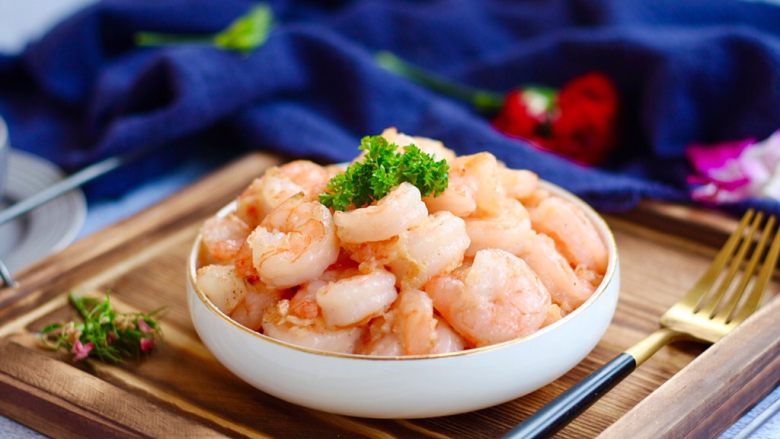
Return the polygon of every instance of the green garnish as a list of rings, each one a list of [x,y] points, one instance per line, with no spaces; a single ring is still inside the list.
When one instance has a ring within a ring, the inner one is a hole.
[[[264,43],[272,27],[273,15],[271,8],[263,3],[253,7],[245,14],[237,18],[226,28],[217,34],[200,36],[194,35],[171,34],[150,32],[141,32],[136,35],[136,43],[141,46],[154,46],[184,44],[202,44],[211,45],[222,49],[248,53],[260,46]]]
[[[54,350],[62,350],[71,354],[73,361],[79,361],[89,357],[93,357],[107,362],[118,363],[127,357],[139,357],[143,353],[149,352],[162,334],[157,317],[161,310],[157,310],[150,313],[121,313],[113,310],[107,293],[103,300],[87,297],[80,297],[70,293],[68,297],[71,305],[76,309],[83,320],[82,324],[72,321],[65,324],[57,323],[46,326],[41,332],[41,341],[44,347]]]
[[[381,199],[395,187],[403,182],[409,182],[418,188],[423,196],[440,194],[447,188],[449,167],[445,159],[436,161],[433,156],[425,153],[414,145],[409,145],[404,148],[404,153],[397,152],[398,146],[387,141],[383,136],[365,136],[361,141],[359,149],[366,152],[365,160],[351,164],[344,172],[337,175],[330,180],[325,192],[319,197],[322,204],[335,210],[343,211],[352,207],[359,208]]]

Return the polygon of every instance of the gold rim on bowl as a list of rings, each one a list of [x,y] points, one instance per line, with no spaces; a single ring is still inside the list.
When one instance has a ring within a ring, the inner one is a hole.
[[[192,289],[207,308],[228,323],[264,342],[268,342],[305,353],[331,357],[379,361],[417,360],[455,357],[469,355],[475,355],[523,342],[553,330],[571,320],[588,308],[602,296],[604,292],[614,279],[614,275],[617,268],[617,249],[614,237],[605,220],[591,207],[577,196],[554,184],[544,181],[540,181],[540,187],[573,202],[587,214],[589,218],[598,228],[608,247],[609,259],[606,273],[596,290],[588,299],[573,311],[557,321],[526,336],[490,345],[448,353],[398,356],[377,356],[362,354],[352,354],[327,351],[302,346],[276,339],[248,328],[235,321],[219,309],[199,288],[196,281],[197,265],[201,251],[202,234],[199,232],[192,247],[188,261],[188,280]],[[223,216],[236,209],[236,202],[233,201],[218,211],[217,216]]]

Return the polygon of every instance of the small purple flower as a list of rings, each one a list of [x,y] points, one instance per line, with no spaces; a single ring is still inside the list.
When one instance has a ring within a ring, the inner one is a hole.
[[[692,145],[688,147],[686,154],[697,173],[688,177],[688,181],[692,186],[691,195],[695,200],[713,203],[726,203],[735,202],[750,198],[766,197],[780,200],[780,130],[760,143],[752,139],[748,139],[711,145]]]
[[[152,329],[144,319],[138,319],[137,324],[138,329],[144,333],[148,333],[152,332]]]
[[[79,361],[87,358],[92,349],[94,348],[94,344],[91,342],[85,343],[87,344],[82,344],[80,340],[76,340],[72,347],[71,351],[74,355],[74,361]]]
[[[148,338],[144,338],[139,341],[139,344],[141,352],[148,352],[152,350],[154,346],[154,339]]]

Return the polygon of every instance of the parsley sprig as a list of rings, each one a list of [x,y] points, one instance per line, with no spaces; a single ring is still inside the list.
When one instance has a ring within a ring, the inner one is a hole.
[[[433,156],[425,153],[414,145],[405,146],[403,153],[399,153],[397,144],[389,143],[383,136],[366,136],[361,141],[360,150],[365,151],[365,157],[363,161],[351,164],[344,172],[337,175],[330,180],[325,192],[320,195],[320,203],[337,210],[342,211],[352,208],[359,208],[381,199],[395,187],[403,182],[408,182],[416,186],[423,196],[440,194],[447,188],[449,167],[445,159],[436,161]]]
[[[89,357],[93,357],[107,362],[118,363],[128,357],[139,357],[143,353],[149,352],[162,334],[157,318],[162,310],[157,310],[150,313],[123,313],[113,310],[108,294],[101,300],[89,297],[79,297],[72,293],[68,296],[70,304],[77,310],[84,322],[53,323],[47,326],[41,331],[41,339],[43,346],[53,350],[61,350],[71,354],[74,361],[79,361]]]

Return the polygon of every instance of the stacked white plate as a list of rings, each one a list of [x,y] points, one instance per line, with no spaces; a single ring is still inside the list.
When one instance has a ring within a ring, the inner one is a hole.
[[[28,214],[0,226],[0,258],[12,273],[52,253],[62,249],[74,240],[84,222],[86,214],[86,203],[82,191],[74,190],[33,210]],[[9,157],[5,187],[0,209],[30,196],[50,186],[63,178],[63,174],[56,166],[36,156],[11,149]]]

